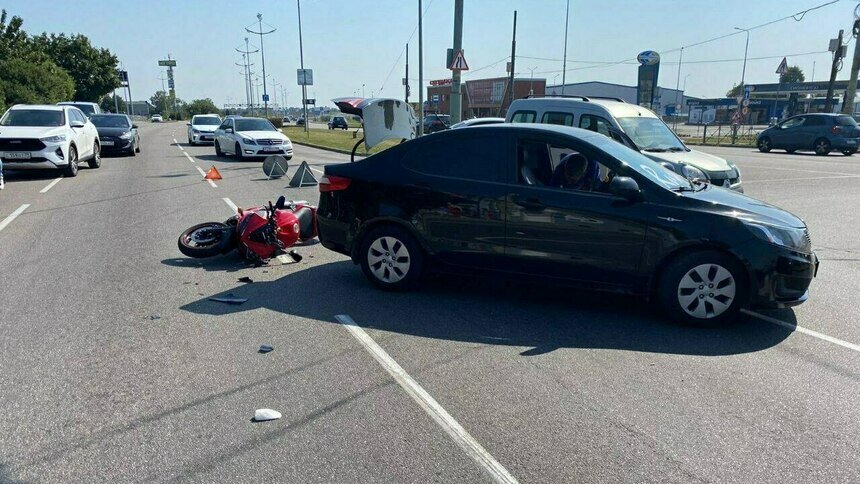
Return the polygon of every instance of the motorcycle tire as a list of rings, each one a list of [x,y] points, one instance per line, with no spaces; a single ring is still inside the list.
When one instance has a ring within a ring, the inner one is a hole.
[[[199,258],[211,257],[229,251],[224,249],[234,240],[233,234],[236,228],[220,222],[208,222],[193,226],[185,230],[180,236],[178,240],[178,247],[181,252],[188,257]]]

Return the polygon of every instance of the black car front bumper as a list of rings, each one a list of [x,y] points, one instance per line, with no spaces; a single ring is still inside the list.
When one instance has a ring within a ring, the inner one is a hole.
[[[819,261],[815,253],[805,254],[782,248],[778,248],[766,264],[758,266],[762,269],[752,271],[752,290],[750,306],[756,308],[782,308],[796,306],[808,300],[808,290],[812,280],[816,277],[819,265]]]
[[[133,144],[132,139],[110,138],[100,138],[101,146],[101,153],[113,153],[128,152],[133,149]]]

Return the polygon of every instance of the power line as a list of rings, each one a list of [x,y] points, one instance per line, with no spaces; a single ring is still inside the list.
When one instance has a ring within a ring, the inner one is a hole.
[[[388,81],[393,72],[398,65],[406,49],[405,45],[404,47],[400,52],[384,81],[379,89],[380,93],[384,90],[385,85]],[[418,29],[417,23],[416,25],[406,42],[406,45],[411,41]],[[430,0],[425,8],[422,15],[426,15],[426,13],[432,4],[434,0]]]

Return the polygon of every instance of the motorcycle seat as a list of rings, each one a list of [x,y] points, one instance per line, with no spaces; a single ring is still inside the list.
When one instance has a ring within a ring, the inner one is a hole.
[[[296,210],[294,213],[298,221],[300,234],[300,239],[309,239],[313,237],[313,211],[307,207],[303,207]]]

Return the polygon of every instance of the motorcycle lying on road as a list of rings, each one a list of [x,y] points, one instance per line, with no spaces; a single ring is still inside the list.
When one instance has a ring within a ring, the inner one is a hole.
[[[190,227],[181,234],[178,240],[178,248],[184,255],[195,258],[204,258],[227,253],[237,248],[246,259],[261,263],[278,255],[298,242],[310,240],[317,237],[316,207],[304,201],[286,201],[282,195],[273,207],[271,200],[268,205],[238,210],[237,214],[223,222],[208,222]]]

